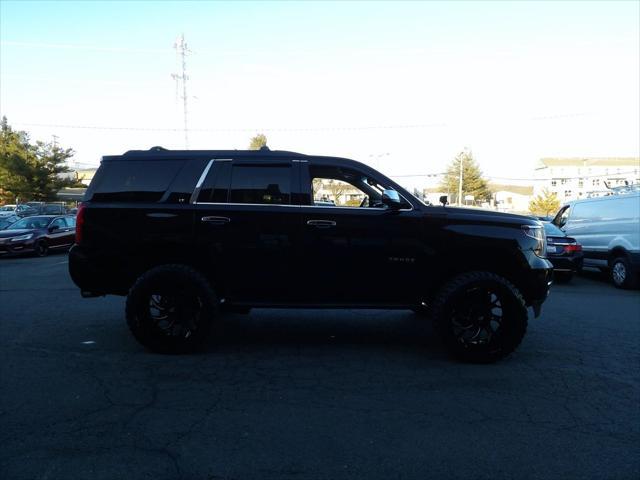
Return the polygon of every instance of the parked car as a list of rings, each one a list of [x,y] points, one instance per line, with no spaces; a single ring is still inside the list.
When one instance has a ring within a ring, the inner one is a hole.
[[[188,352],[201,345],[221,309],[248,310],[253,307],[297,307],[411,309],[422,314],[428,309],[446,345],[455,355],[473,362],[493,362],[512,352],[525,336],[530,306],[537,317],[551,285],[552,265],[545,257],[545,236],[541,223],[530,217],[472,209],[424,205],[404,188],[368,166],[352,160],[279,151],[170,151],[157,147],[147,151],[133,151],[117,156],[104,156],[77,214],[76,244],[70,251],[69,272],[84,297],[112,294],[127,295],[126,318],[134,337],[149,349],[160,352]],[[313,180],[346,182],[368,199],[357,206],[314,205]]]
[[[35,215],[39,214],[39,207],[31,205],[25,204],[21,204],[17,206],[15,210],[15,214],[21,217],[23,217]]]
[[[6,229],[8,227],[19,220],[21,218],[16,215],[7,215],[9,216],[4,216],[0,217],[0,230]]]
[[[67,210],[64,204],[60,203],[46,203],[40,206],[39,214],[44,215],[64,215],[68,214]]]
[[[582,269],[583,259],[582,246],[573,238],[569,237],[561,230],[550,222],[543,222],[546,235],[547,245],[547,257],[553,265],[554,271],[554,279],[558,281],[569,282],[572,278],[574,273]]]
[[[0,218],[9,216],[14,215],[15,215],[16,205],[7,204],[0,207]]]
[[[552,222],[569,236],[574,238],[583,246],[584,266],[596,267],[608,273],[615,286],[621,288],[632,288],[637,285],[640,272],[640,193],[629,193],[572,201],[563,206]]]
[[[33,253],[39,256],[46,256],[50,250],[68,248],[73,244],[75,233],[75,216],[30,216],[19,220],[0,232],[0,254],[10,254]]]

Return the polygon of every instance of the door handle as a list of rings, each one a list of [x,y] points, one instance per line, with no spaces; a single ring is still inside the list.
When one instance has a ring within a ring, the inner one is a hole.
[[[327,220],[308,220],[306,225],[313,226],[319,228],[330,228],[336,226],[336,222],[335,221]]]
[[[212,225],[223,225],[228,223],[232,220],[231,219],[227,217],[215,216],[205,216],[201,218],[202,222],[211,224]]]

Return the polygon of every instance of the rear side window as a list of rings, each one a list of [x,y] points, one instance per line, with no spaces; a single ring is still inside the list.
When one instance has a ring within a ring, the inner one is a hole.
[[[208,203],[226,203],[227,200],[231,174],[231,161],[227,160],[215,160],[211,169],[201,188],[197,201]]]
[[[155,202],[161,199],[167,189],[185,162],[178,160],[143,161],[125,160],[106,162],[101,165],[89,189],[87,198],[93,201],[114,202]]]
[[[291,167],[287,165],[276,165],[234,164],[232,168],[230,193],[229,198],[229,203],[266,204],[290,204],[291,188]]]

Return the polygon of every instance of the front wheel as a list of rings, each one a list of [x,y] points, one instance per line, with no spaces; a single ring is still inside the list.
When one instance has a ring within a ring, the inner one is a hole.
[[[35,255],[39,257],[43,257],[47,255],[48,253],[48,247],[47,243],[43,240],[38,240],[34,247],[34,251]]]
[[[184,353],[196,350],[207,339],[212,319],[217,315],[217,302],[216,297],[207,279],[194,269],[184,265],[163,265],[152,269],[140,276],[129,292],[126,303],[126,316],[129,327],[136,339],[143,345],[153,351],[160,353]]]
[[[469,272],[454,277],[441,289],[434,300],[432,309],[435,325],[451,353],[462,360],[477,363],[487,363],[494,362],[508,355],[516,349],[521,342],[527,329],[528,315],[524,299],[516,287],[503,277],[489,272]]]

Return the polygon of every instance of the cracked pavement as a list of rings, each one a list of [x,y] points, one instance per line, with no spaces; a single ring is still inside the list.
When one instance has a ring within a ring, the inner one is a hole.
[[[522,346],[511,357],[495,365],[466,365],[448,358],[428,322],[408,311],[337,311],[255,310],[249,315],[227,315],[202,354],[183,356],[159,356],[143,350],[129,333],[124,320],[124,298],[81,299],[66,270],[66,253],[44,258],[0,259],[0,479],[288,479],[395,478],[526,479],[640,479],[640,291],[618,291],[593,272],[577,278],[569,285],[555,285],[539,319],[532,319]]]

